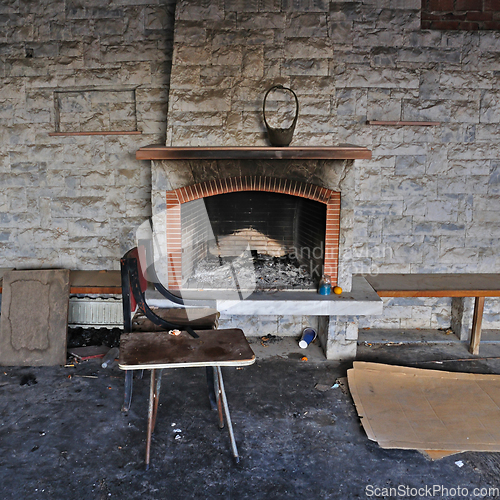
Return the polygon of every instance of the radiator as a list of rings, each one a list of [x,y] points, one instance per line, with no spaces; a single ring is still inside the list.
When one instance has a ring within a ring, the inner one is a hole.
[[[68,325],[71,327],[122,328],[123,326],[123,312],[121,299],[111,298],[95,298],[97,299],[71,297],[69,301],[69,310]]]

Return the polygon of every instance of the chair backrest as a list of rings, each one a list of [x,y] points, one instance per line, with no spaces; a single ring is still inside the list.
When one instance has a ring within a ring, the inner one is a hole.
[[[138,305],[132,290],[132,274],[137,275],[139,285],[142,292],[145,292],[148,286],[148,282],[142,270],[140,254],[140,248],[134,247],[125,254],[120,260],[121,266],[122,297],[124,321],[124,328],[126,332],[132,332],[132,325],[131,323],[132,315],[136,310]]]
[[[138,307],[144,314],[149,319],[155,324],[167,329],[185,329],[192,336],[196,338],[197,336],[192,328],[187,325],[181,326],[168,322],[154,314],[149,307],[146,302],[144,294],[148,287],[148,281],[145,269],[146,256],[144,247],[135,247],[126,253],[121,260],[122,296],[124,323],[124,329],[127,333],[132,332],[132,316]],[[184,303],[181,299],[177,298],[177,303]],[[168,294],[174,297],[170,292],[162,287]]]

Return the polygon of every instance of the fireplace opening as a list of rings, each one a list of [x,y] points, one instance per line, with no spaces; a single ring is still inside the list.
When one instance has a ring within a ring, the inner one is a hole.
[[[183,287],[198,289],[224,289],[237,287],[261,290],[292,289],[315,289],[324,269],[325,247],[325,235],[327,219],[327,205],[311,199],[287,194],[263,191],[241,191],[214,195],[181,204],[182,267]]]

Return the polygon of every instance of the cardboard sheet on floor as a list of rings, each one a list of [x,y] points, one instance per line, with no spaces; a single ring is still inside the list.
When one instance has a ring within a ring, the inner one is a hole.
[[[4,274],[0,325],[0,366],[34,366],[63,365],[66,361],[69,292],[69,270],[31,270],[21,271],[13,270]]]
[[[378,442],[381,447],[426,450],[431,457],[438,458],[461,451],[500,451],[500,376],[450,372],[403,367],[373,363],[355,362],[352,369],[348,370],[348,384],[363,426],[369,438]]]

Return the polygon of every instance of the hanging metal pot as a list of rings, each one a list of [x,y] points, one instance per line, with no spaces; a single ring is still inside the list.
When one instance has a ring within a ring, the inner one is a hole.
[[[291,143],[297,120],[299,111],[299,105],[297,96],[293,90],[282,85],[275,85],[268,90],[265,95],[263,105],[263,112],[264,122],[267,129],[269,142],[270,142],[272,146],[277,146],[282,147],[287,146]],[[294,96],[296,105],[294,118],[292,124],[287,128],[274,128],[269,125],[266,119],[266,114],[265,110],[266,106],[266,100],[269,93],[276,89],[282,90],[290,92]]]

